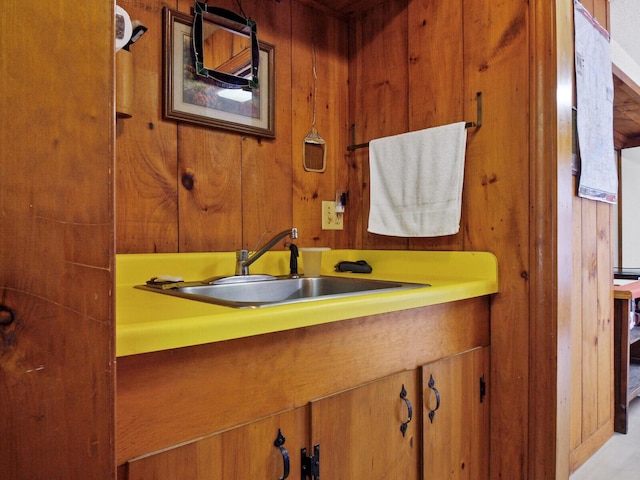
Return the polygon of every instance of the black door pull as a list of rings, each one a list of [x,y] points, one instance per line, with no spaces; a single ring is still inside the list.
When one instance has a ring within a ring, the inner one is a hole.
[[[436,411],[440,408],[440,401],[441,401],[439,392],[435,387],[435,382],[432,376],[433,375],[430,375],[430,379],[428,383],[428,387],[435,393],[436,399],[436,405],[434,409],[429,411],[428,416],[430,420],[431,423],[433,423]]]
[[[279,428],[277,436],[274,442],[274,446],[279,449],[283,459],[283,476],[278,478],[281,480],[285,480],[288,478],[290,470],[290,460],[288,452],[284,447],[284,444],[286,440]]]
[[[412,421],[413,411],[411,402],[406,398],[407,394],[404,384],[403,385],[400,394],[400,398],[405,401],[408,411],[408,418],[406,422],[401,423],[400,429],[404,438],[408,427],[408,424]]]

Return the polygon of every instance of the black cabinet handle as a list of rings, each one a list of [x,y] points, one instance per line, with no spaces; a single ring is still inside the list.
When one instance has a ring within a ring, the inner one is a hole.
[[[433,379],[432,375],[430,375],[430,379],[428,383],[428,387],[435,393],[436,399],[436,407],[432,410],[429,411],[428,416],[430,420],[432,424],[435,416],[435,412],[440,408],[440,401],[441,401],[439,392],[435,387],[435,382]]]
[[[15,314],[13,310],[8,307],[4,305],[0,304],[0,325],[5,326],[9,326],[14,322],[15,318]]]
[[[404,384],[403,385],[400,394],[400,398],[405,401],[408,411],[408,418],[406,422],[401,423],[400,429],[404,438],[407,430],[408,424],[412,421],[413,411],[411,402],[406,398],[407,394]]]
[[[289,477],[290,469],[290,460],[288,452],[283,446],[286,440],[282,434],[279,428],[278,434],[274,442],[274,446],[278,448],[283,458],[283,476],[278,479],[281,480],[285,480]]]

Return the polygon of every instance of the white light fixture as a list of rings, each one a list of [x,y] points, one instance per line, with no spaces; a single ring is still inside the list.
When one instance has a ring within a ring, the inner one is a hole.
[[[241,89],[222,89],[217,92],[218,96],[235,101],[243,103],[251,100],[253,95],[252,91],[248,91]]]

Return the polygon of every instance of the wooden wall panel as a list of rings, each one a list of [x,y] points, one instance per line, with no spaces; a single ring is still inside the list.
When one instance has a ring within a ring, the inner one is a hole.
[[[0,74],[3,78],[0,99],[0,231],[0,304],[13,312],[12,321],[4,310],[0,327],[0,388],[3,406],[0,410],[0,476],[5,479],[26,480],[47,478],[101,480],[115,477],[114,450],[115,404],[114,369],[114,191],[114,113],[113,0],[93,3],[76,0],[42,4],[26,12],[24,2],[8,0],[0,8]]]
[[[178,192],[176,216],[180,252],[209,251],[231,251],[242,248],[242,146],[243,136],[223,130],[209,128],[182,122],[167,122],[177,126],[176,139],[177,147],[176,156],[177,172],[176,187]],[[191,0],[173,0],[178,11],[190,14],[195,3]],[[237,4],[230,0],[217,2],[216,6],[237,12]]]
[[[574,192],[571,187],[572,84],[573,80],[572,6],[567,2],[550,2],[539,0],[530,3],[529,19],[531,44],[530,87],[530,130],[531,161],[529,169],[530,181],[530,235],[529,306],[530,340],[529,391],[528,478],[568,478],[569,436],[570,424],[569,405],[571,369],[571,333],[570,317],[573,282],[572,269],[572,199]]]
[[[612,235],[612,222],[613,208],[607,204],[598,201],[596,214],[597,218],[596,227],[597,249],[598,281],[597,297],[598,313],[597,324],[598,328],[598,403],[597,416],[599,429],[606,425],[612,426],[614,401],[613,394],[613,327],[614,329],[612,288],[613,282]]]
[[[264,2],[246,1],[242,3],[243,12],[257,22],[259,40],[275,46],[275,116],[276,140],[179,123],[178,141],[180,148],[177,159],[180,177],[191,172],[196,180],[191,191],[185,191],[184,184],[179,187],[181,191],[178,219],[181,251],[221,251],[255,247],[262,235],[276,232],[292,227],[292,181],[290,125],[291,111],[291,73],[290,2],[270,2],[269,8],[265,8]],[[237,2],[230,0],[217,2],[216,6],[238,12]],[[179,11],[189,12],[193,4],[191,0],[179,0]],[[198,172],[192,170],[197,164]]]
[[[577,223],[580,247],[573,252],[576,283],[573,298],[572,324],[573,332],[571,407],[570,460],[571,471],[575,470],[603,445],[613,432],[613,323],[611,227],[612,206],[576,197],[574,201],[574,219]]]
[[[267,231],[274,233],[293,227],[293,190],[292,183],[293,179],[291,153],[292,146],[291,131],[291,70],[292,66],[291,49],[291,1],[262,0],[242,1],[244,12],[258,23],[258,38],[275,46],[276,90],[276,139],[262,139],[252,136],[244,136],[242,144],[242,215],[241,224],[244,248],[253,249],[262,234]],[[237,10],[235,1],[227,0],[230,9]]]
[[[475,92],[483,91],[483,127],[469,130],[463,197],[464,208],[464,250],[487,250],[495,253],[499,263],[500,292],[492,303],[492,363],[491,450],[501,452],[491,458],[491,478],[527,478],[525,467],[527,458],[529,367],[529,329],[533,320],[529,318],[529,277],[531,269],[529,254],[530,158],[529,101],[529,37],[528,6],[521,2],[486,2],[464,1],[465,114],[467,120],[475,117]]]
[[[613,351],[612,248],[612,221],[613,209],[610,205],[574,197],[574,235],[579,236],[579,249],[574,242],[573,254],[576,284],[573,296],[572,324],[573,333],[571,408],[570,467],[572,471],[581,465],[611,436],[613,429]],[[609,8],[606,0],[586,0],[582,3],[603,26],[609,27]]]
[[[354,97],[355,106],[353,123],[355,144],[363,143],[376,138],[408,132],[408,64],[407,60],[408,44],[407,30],[408,26],[407,0],[390,0],[385,3],[364,13],[359,19],[357,39],[360,43],[354,47],[359,52],[358,63],[355,69],[355,76],[352,80],[351,93]],[[352,154],[362,174],[362,182],[361,231],[363,248],[391,249],[395,248],[406,249],[408,244],[407,239],[371,234],[367,232],[369,208],[369,175],[368,148],[363,148]]]
[[[463,0],[456,0],[447,2],[410,2],[408,6],[409,34],[408,56],[409,66],[409,130],[417,130],[457,122],[464,120],[464,46],[462,33],[463,29]]]
[[[149,30],[131,49],[133,60],[133,114],[131,118],[117,120],[116,148],[116,222],[116,248],[119,253],[154,252],[178,252],[177,189],[177,128],[175,123],[162,121],[162,9],[165,5],[175,9],[177,2],[121,0],[117,3],[128,12],[132,20],[140,20]]]
[[[409,67],[409,131],[413,131],[461,121],[475,120],[475,111],[473,117],[465,120],[465,74],[463,23],[463,0],[442,2],[409,2],[409,51],[408,55]],[[414,249],[461,250],[464,243],[464,233],[443,237],[415,238],[409,239],[409,248]],[[463,202],[463,213],[467,203]],[[460,224],[464,224],[463,217]]]
[[[184,125],[178,125],[178,157],[179,163],[178,182],[178,220],[179,250],[183,252],[206,251],[231,251],[241,248],[242,242],[241,217],[242,218],[242,140],[238,135],[231,135],[215,130]]]
[[[293,172],[293,210],[294,224],[298,227],[300,238],[298,242],[299,246],[336,246],[336,238],[342,231],[321,231],[321,202],[335,199],[337,189],[349,191],[344,175],[339,177],[337,173],[347,168],[344,159],[346,152],[348,131],[348,30],[346,21],[328,16],[318,21],[318,11],[293,1],[292,6],[292,57],[291,80],[292,111],[291,155]],[[303,140],[311,130],[314,112],[314,100],[316,113],[316,127],[320,135],[326,142],[326,170],[322,173],[304,171],[303,165]],[[356,212],[348,205],[345,217],[352,216]],[[314,55],[317,80],[317,95],[314,84]]]
[[[582,443],[582,424],[583,414],[582,410],[583,370],[590,372],[582,363],[583,351],[583,321],[582,266],[582,200],[574,195],[572,207],[573,211],[572,227],[573,237],[573,253],[572,258],[575,286],[572,292],[571,322],[572,326],[572,369],[570,447],[572,451]]]
[[[368,189],[364,180],[364,166],[368,161],[368,149],[365,148],[353,151],[345,151],[344,156],[346,168],[339,170],[338,175],[341,184],[347,185],[349,193],[349,202],[350,208],[349,215],[344,216],[345,231],[350,237],[347,242],[342,241],[336,245],[345,248],[362,248],[363,242],[363,232],[366,228],[368,212],[364,210],[364,201],[365,193]],[[349,53],[349,63],[348,67],[349,89],[348,107],[349,131],[348,145],[354,145],[367,141],[362,137],[358,137],[356,113],[360,108],[359,79],[362,78],[366,55],[362,48],[363,42],[363,28],[358,16],[349,21],[349,39],[348,43]]]
[[[553,289],[537,278],[532,287],[531,276],[549,275],[548,282],[560,281],[548,268],[558,252],[573,252],[572,338],[571,449],[582,452],[588,436],[607,428],[608,399],[601,386],[607,382],[607,328],[611,317],[607,308],[611,265],[605,261],[611,245],[605,234],[608,208],[575,197],[571,203],[574,245],[561,236],[557,246],[553,224],[560,201],[554,189],[562,165],[541,164],[558,153],[555,146],[532,145],[530,138],[556,134],[559,125],[545,125],[540,133],[531,131],[544,123],[532,120],[532,104],[547,101],[546,92],[555,90],[555,80],[538,79],[540,88],[530,86],[539,66],[530,64],[531,50],[550,52],[544,72],[553,75],[572,61],[564,50],[557,59],[551,29],[571,22],[566,8],[516,1],[503,2],[387,0],[346,19],[313,9],[307,0],[243,1],[244,11],[258,21],[260,38],[276,46],[276,140],[268,140],[161,120],[160,36],[150,31],[134,47],[136,84],[148,85],[137,99],[133,119],[118,121],[117,248],[119,252],[222,250],[253,248],[261,233],[299,226],[302,244],[328,245],[332,247],[489,250],[497,254],[500,271],[500,293],[492,302],[492,379],[494,391],[492,410],[492,450],[492,478],[507,476],[522,478],[550,469],[550,465],[527,471],[530,451],[552,458],[553,444],[538,452],[551,433],[549,414],[554,398],[530,405],[531,371],[544,383],[554,381],[551,340],[536,350],[536,340],[554,327],[565,328],[561,321],[546,319],[555,306],[538,309]],[[483,91],[484,109],[483,127],[468,131],[461,233],[437,239],[405,239],[368,234],[369,189],[368,148],[346,153],[345,145],[444,123],[476,118],[475,92]],[[314,37],[318,45],[318,129],[329,145],[327,173],[305,173],[301,166],[302,140],[310,128],[313,101],[312,48]],[[325,232],[319,229],[319,202],[331,199],[338,188],[350,191],[344,232]],[[144,23],[159,28],[162,0],[122,0],[121,4]],[[608,23],[605,0],[584,0],[603,25]],[[194,173],[195,188],[188,192],[180,182],[184,173]],[[598,394],[582,396],[590,377],[598,379]],[[540,45],[549,41],[549,47],[531,45],[531,29],[537,21]],[[536,108],[554,123],[557,106]],[[169,5],[188,12],[191,0],[177,0]],[[534,183],[557,169],[546,189]],[[596,269],[582,271],[582,259],[595,259]],[[235,10],[235,1],[223,0],[220,5]],[[532,240],[531,227],[545,234]],[[552,256],[538,263],[537,252]],[[538,8],[544,11],[540,18],[532,18]]]
[[[190,0],[137,2],[124,0],[121,4],[132,16],[151,28],[133,48],[136,91],[151,92],[136,96],[133,118],[118,121],[118,252],[221,251],[255,247],[262,234],[298,226],[300,231],[299,245],[335,245],[337,238],[353,239],[352,231],[333,232],[320,230],[321,200],[334,200],[336,189],[349,190],[345,157],[348,129],[348,32],[346,20],[325,14],[291,1],[270,1],[269,9],[260,1],[244,1],[242,7],[245,13],[257,22],[259,39],[275,46],[276,85],[275,104],[276,139],[267,139],[162,119],[161,55],[162,51],[161,17],[164,5],[188,14],[194,3]],[[322,174],[311,174],[302,169],[302,141],[310,129],[313,86],[310,45],[314,35],[318,41],[318,128],[328,144],[328,170]],[[237,11],[237,2],[226,0],[215,5]]]
[[[587,438],[596,431],[598,424],[597,408],[598,398],[598,349],[598,318],[597,303],[593,301],[584,302],[584,299],[597,299],[598,285],[597,273],[598,269],[597,260],[597,239],[595,235],[596,229],[596,203],[589,201],[583,201],[581,230],[582,234],[582,263],[581,267],[582,279],[583,313],[582,323],[583,327],[582,348],[583,352],[582,363],[583,368],[582,415],[583,419],[582,426],[582,438]]]

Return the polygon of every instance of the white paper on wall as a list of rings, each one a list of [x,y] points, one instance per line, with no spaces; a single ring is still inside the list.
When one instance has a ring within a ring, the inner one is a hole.
[[[576,84],[577,106],[577,132],[581,166],[578,194],[582,197],[609,203],[617,203],[618,180],[613,138],[613,84],[609,33],[589,13],[579,2],[574,0]]]

